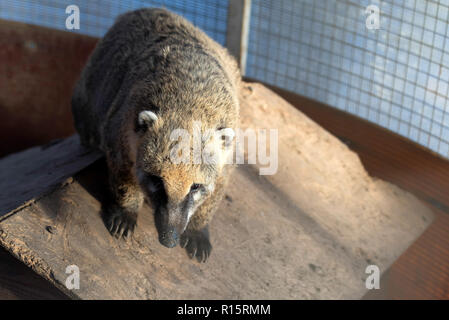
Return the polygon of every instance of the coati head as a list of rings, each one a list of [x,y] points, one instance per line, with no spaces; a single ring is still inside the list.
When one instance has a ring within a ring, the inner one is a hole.
[[[135,167],[137,179],[143,191],[155,206],[155,218],[161,244],[170,248],[176,246],[181,236],[198,207],[209,197],[214,190],[216,181],[220,177],[232,150],[233,130],[227,126],[235,126],[234,121],[227,121],[228,114],[209,116],[205,113],[198,114],[186,112],[175,108],[169,111],[156,108],[149,110],[141,110],[136,116],[136,130],[137,142]],[[198,160],[198,150],[200,155]],[[198,139],[198,130],[200,134]]]

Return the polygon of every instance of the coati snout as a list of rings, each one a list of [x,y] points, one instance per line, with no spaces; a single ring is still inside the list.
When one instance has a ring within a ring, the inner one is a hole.
[[[72,110],[76,128],[84,145],[101,150],[105,155],[108,167],[111,204],[105,205],[105,225],[113,237],[128,239],[132,235],[137,223],[137,217],[145,197],[149,198],[155,207],[155,217],[159,240],[165,247],[173,247],[179,244],[187,250],[189,256],[203,263],[209,257],[212,248],[209,238],[208,225],[224,194],[224,190],[232,167],[223,161],[228,154],[218,152],[219,161],[199,164],[177,164],[169,159],[174,142],[170,137],[174,130],[182,127],[190,136],[194,130],[193,122],[200,122],[203,129],[222,130],[225,134],[238,126],[240,75],[237,64],[225,49],[185,19],[164,9],[140,9],[120,15],[114,24],[99,42],[90,57],[74,89],[72,100]]]
[[[139,170],[138,174],[140,186],[143,189],[155,208],[155,219],[156,225],[159,235],[159,240],[161,244],[169,248],[175,247],[179,243],[181,234],[185,231],[191,217],[197,207],[201,204],[203,199],[212,192],[211,188],[197,183],[192,183],[186,195],[179,197],[178,192],[172,188],[166,189],[166,185],[171,183],[169,177],[164,183],[164,179],[158,176],[145,173]],[[172,193],[167,193],[168,189]],[[179,189],[180,184],[177,183]]]
[[[192,207],[190,196],[186,196],[186,200],[179,204],[168,205],[163,205],[157,208],[155,217],[156,221],[156,226],[158,230],[159,234],[159,240],[161,244],[169,248],[175,247],[179,242],[180,236],[184,231],[187,225],[188,221],[188,217],[190,209],[187,207]]]

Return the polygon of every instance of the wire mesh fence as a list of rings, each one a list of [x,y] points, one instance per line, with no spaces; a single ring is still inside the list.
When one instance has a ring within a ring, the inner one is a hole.
[[[323,1],[303,0],[282,0],[276,1],[258,0],[252,2],[249,47],[246,74],[250,77],[278,86],[346,111],[385,127],[435,151],[445,157],[449,157],[449,108],[448,91],[449,69],[449,42],[447,38],[449,1],[406,0],[400,1],[352,1],[330,0]],[[379,7],[379,29],[368,29],[366,25],[367,14],[366,9],[370,4]]]
[[[118,15],[131,10],[146,7],[164,7],[183,16],[202,29],[210,36],[223,45],[225,45],[227,12],[227,1],[214,0],[200,1],[168,0],[128,0],[124,1],[116,0],[40,0],[36,1],[30,0],[2,0],[0,3],[0,18],[34,24],[62,30],[66,30],[66,26],[65,22],[68,15],[65,11],[68,5],[76,5],[80,10],[80,29],[70,31],[78,33],[99,37],[103,36],[104,34],[113,23]]]
[[[445,157],[449,157],[449,41],[448,36],[449,0],[403,0],[399,1],[361,0],[252,0],[246,75],[250,77],[294,92],[356,115],[387,128],[424,146]],[[225,44],[227,25],[228,1],[214,0],[150,0],[146,1],[68,0],[1,0],[0,5],[0,18],[13,20],[65,30],[66,7],[71,4],[79,6],[81,13],[81,28],[75,32],[101,37],[112,24],[116,16],[126,11],[149,6],[164,7],[184,16],[220,43]],[[369,5],[379,8],[379,29],[369,29],[366,23],[370,13],[366,11]]]

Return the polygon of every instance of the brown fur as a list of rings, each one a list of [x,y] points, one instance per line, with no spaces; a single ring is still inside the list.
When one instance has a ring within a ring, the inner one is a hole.
[[[160,241],[169,247],[175,244],[182,231],[181,243],[192,256],[204,261],[210,253],[207,226],[223,195],[230,167],[217,164],[175,164],[170,161],[169,155],[173,145],[169,135],[176,129],[181,128],[192,134],[194,121],[201,121],[202,129],[236,128],[238,121],[238,103],[237,92],[240,85],[240,75],[235,61],[222,47],[181,17],[162,9],[142,9],[121,15],[93,52],[75,88],[72,100],[72,106],[76,127],[84,144],[102,150],[106,157],[109,170],[109,183],[113,200],[107,210],[106,224],[113,235],[128,237],[134,229],[138,212],[146,195],[154,200],[161,226]],[[141,123],[140,115],[145,109],[157,115],[157,120]],[[185,228],[186,207],[197,209]],[[163,185],[163,191],[159,190],[154,194],[148,191],[149,186],[160,186],[159,179]],[[192,199],[199,198],[203,201],[198,207]],[[192,188],[200,184],[199,194]]]

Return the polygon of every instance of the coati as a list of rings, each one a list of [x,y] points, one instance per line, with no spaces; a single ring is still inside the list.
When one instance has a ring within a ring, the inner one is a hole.
[[[114,24],[99,42],[88,60],[74,89],[72,100],[72,110],[76,127],[83,145],[101,150],[105,155],[108,169],[111,200],[105,210],[105,225],[114,237],[129,239],[136,226],[137,216],[145,197],[155,206],[155,220],[160,243],[167,247],[174,247],[179,243],[184,247],[191,258],[196,257],[199,262],[206,261],[212,249],[209,238],[208,225],[223,195],[225,186],[232,167],[223,161],[234,142],[228,143],[233,134],[226,135],[238,124],[239,105],[237,93],[240,85],[240,73],[236,62],[225,49],[183,18],[164,9],[140,9],[120,15]],[[220,145],[219,161],[199,163],[192,162],[174,163],[169,157],[176,142],[172,138],[173,131],[180,128],[192,134],[195,123],[200,124],[201,130],[213,130],[222,133],[221,139],[216,139],[212,142]]]

